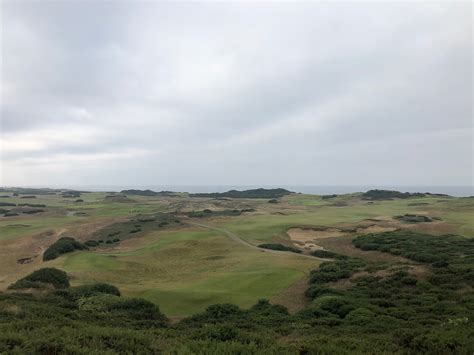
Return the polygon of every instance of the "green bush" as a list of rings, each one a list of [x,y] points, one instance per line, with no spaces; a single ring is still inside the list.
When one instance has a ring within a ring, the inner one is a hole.
[[[305,296],[312,299],[325,295],[337,295],[341,294],[340,292],[332,288],[316,284],[317,285],[311,285],[305,292]]]
[[[277,243],[264,243],[257,246],[260,248],[275,250],[280,251],[287,251],[297,253],[301,253],[302,251],[298,249],[293,247],[287,246]]]
[[[255,312],[261,315],[288,315],[288,309],[285,307],[281,305],[275,304],[276,305],[270,304],[270,303],[268,299],[259,299],[257,303],[250,308],[250,311]]]
[[[108,308],[109,311],[116,312],[123,315],[123,316],[137,320],[157,320],[165,322],[167,318],[162,314],[157,306],[151,302],[143,299],[137,298],[131,298],[129,299],[120,300],[111,304]]]
[[[9,289],[34,288],[41,287],[41,284],[47,284],[52,285],[55,289],[68,288],[69,286],[69,279],[67,275],[64,271],[54,268],[43,268],[38,270],[19,280],[13,284],[9,286]]]
[[[357,325],[365,325],[371,321],[372,321],[375,316],[373,312],[368,309],[364,308],[358,308],[356,309],[351,311],[346,315],[345,320],[346,321],[350,324]]]
[[[97,294],[109,294],[117,296],[121,296],[119,289],[115,286],[109,284],[103,283],[95,283],[88,285],[84,285],[73,288],[73,290],[78,296],[83,297],[91,296]]]
[[[89,240],[85,242],[84,245],[88,247],[97,247],[99,244],[99,242],[95,240]]]
[[[224,342],[233,340],[237,337],[238,333],[234,327],[227,325],[213,324],[209,324],[211,325],[207,325],[198,333],[197,338],[203,338],[218,341]]]
[[[230,315],[234,315],[239,313],[240,311],[239,307],[235,305],[227,303],[223,304],[218,304],[212,305],[207,308],[205,312],[206,314],[207,315],[213,318],[225,318]]]
[[[321,301],[320,306],[321,309],[326,311],[330,313],[338,315],[340,318],[344,318],[347,314],[353,310],[354,308],[349,302],[344,299],[336,297],[331,297]]]
[[[338,254],[330,251],[324,250],[316,250],[311,253],[312,257],[313,256],[321,258],[325,258],[344,259],[348,259],[348,257],[344,255]]]
[[[72,252],[76,250],[84,250],[88,249],[88,247],[72,238],[68,237],[62,237],[54,243],[44,252],[43,257],[43,261],[51,260],[56,258],[65,253]]]

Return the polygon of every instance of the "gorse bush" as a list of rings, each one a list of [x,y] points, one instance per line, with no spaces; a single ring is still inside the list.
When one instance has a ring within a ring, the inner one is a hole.
[[[65,253],[72,252],[76,250],[84,250],[88,249],[88,247],[72,238],[68,237],[62,237],[54,243],[44,252],[43,257],[43,261],[51,260],[56,258]]]
[[[277,243],[266,243],[258,245],[258,247],[266,249],[281,251],[287,251],[297,253],[301,253],[302,251],[294,247],[292,247]]]
[[[79,286],[74,288],[73,290],[75,294],[81,297],[89,296],[97,294],[109,294],[117,296],[120,296],[121,294],[118,288],[115,286],[109,284],[103,283],[93,283],[95,284],[85,285]]]
[[[316,250],[312,252],[311,251],[311,255],[316,257],[323,258],[331,258],[345,260],[343,259],[348,259],[348,257],[344,255],[338,254],[330,251],[324,250]]]
[[[363,197],[367,199],[376,200],[383,200],[397,198],[403,199],[413,197],[422,197],[427,196],[423,193],[410,193],[406,192],[404,193],[397,191],[389,190],[385,190],[373,189],[375,190],[370,190],[362,194]]]
[[[41,288],[44,284],[48,285],[52,285],[53,287],[58,289],[63,288],[69,288],[69,279],[67,275],[64,271],[54,268],[43,268],[38,270],[19,280],[13,284],[9,286],[9,289],[36,288]]]
[[[283,188],[269,189],[259,188],[257,189],[251,189],[242,191],[232,190],[226,192],[220,193],[196,193],[188,195],[191,197],[197,197],[220,198],[226,197],[231,198],[279,198],[293,193]]]

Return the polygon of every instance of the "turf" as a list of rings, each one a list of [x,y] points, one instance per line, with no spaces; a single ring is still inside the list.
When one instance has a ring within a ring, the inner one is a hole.
[[[228,301],[247,308],[262,297],[270,297],[278,294],[319,264],[319,260],[299,259],[290,255],[278,255],[263,253],[233,242],[225,236],[213,231],[184,230],[186,231],[154,233],[141,240],[144,245],[133,248],[125,247],[123,251],[101,252],[82,252],[61,256],[54,264],[75,275],[73,283],[78,284],[96,281],[106,281],[117,285],[125,295],[138,295],[157,303],[169,316],[183,316],[201,311],[211,304]]]

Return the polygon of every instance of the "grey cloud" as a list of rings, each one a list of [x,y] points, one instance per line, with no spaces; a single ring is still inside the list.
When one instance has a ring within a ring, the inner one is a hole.
[[[59,169],[89,184],[275,184],[371,184],[421,184],[433,182],[446,185],[472,183],[472,87],[472,24],[470,4],[410,3],[393,4],[331,3],[254,3],[52,2],[23,2],[3,1],[2,6],[2,95],[1,116],[3,184],[31,184],[48,182],[52,171]],[[91,160],[91,167],[74,165],[83,158]],[[341,174],[338,165],[352,170],[354,174]],[[31,161],[36,161],[35,174],[29,174]],[[101,161],[94,166],[94,156]]]

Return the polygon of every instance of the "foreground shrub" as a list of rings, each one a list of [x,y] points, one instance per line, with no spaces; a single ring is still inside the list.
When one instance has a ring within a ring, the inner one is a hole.
[[[137,298],[131,298],[129,299],[120,300],[109,305],[108,310],[136,320],[158,320],[166,323],[167,318],[162,314],[157,306],[153,303],[149,301],[143,299]]]
[[[98,294],[108,294],[117,296],[121,296],[119,289],[115,286],[109,284],[103,283],[94,283],[96,284],[85,285],[79,286],[74,288],[73,291],[77,296],[81,297],[85,297],[92,296]]]
[[[257,303],[249,309],[251,310],[251,311],[259,313],[259,314],[268,316],[271,315],[288,315],[289,313],[287,308],[281,305],[275,304],[276,305],[270,304],[270,303],[268,299],[259,299]]]
[[[69,286],[69,279],[67,275],[64,271],[54,268],[42,268],[19,280],[13,284],[9,286],[9,289],[39,288],[45,285],[43,284],[52,285],[55,289],[68,288]]]

